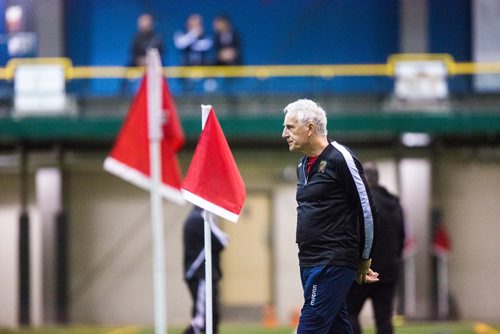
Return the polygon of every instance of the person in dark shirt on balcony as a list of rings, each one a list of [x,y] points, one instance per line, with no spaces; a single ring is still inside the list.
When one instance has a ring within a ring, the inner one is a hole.
[[[162,59],[164,51],[164,46],[162,37],[154,31],[154,17],[150,14],[141,14],[137,20],[137,31],[132,40],[129,58],[127,66],[130,67],[141,67],[146,66],[146,55],[148,50],[152,48],[157,49]],[[124,78],[121,89],[122,89],[122,95],[129,95],[136,80],[134,79]]]
[[[214,42],[214,47],[216,55],[214,64],[219,66],[226,65],[241,65],[242,61],[240,48],[240,39],[238,34],[233,28],[233,26],[229,18],[225,15],[218,15],[213,22],[213,28],[215,33]]]
[[[214,38],[214,43],[215,57],[213,62],[215,66],[238,66],[242,64],[241,42],[239,35],[235,30],[231,21],[228,16],[221,14],[214,18],[213,22]],[[218,82],[219,90],[225,94],[231,110],[235,115],[238,111],[238,104],[234,93],[236,92],[235,88],[236,78],[232,77],[222,77]]]
[[[131,57],[130,66],[140,67],[146,65],[145,61],[147,50],[151,48],[157,48],[161,58],[163,56],[164,48],[162,37],[154,31],[154,20],[152,14],[143,14],[138,17],[137,25],[138,30],[133,39],[130,51],[131,53]]]

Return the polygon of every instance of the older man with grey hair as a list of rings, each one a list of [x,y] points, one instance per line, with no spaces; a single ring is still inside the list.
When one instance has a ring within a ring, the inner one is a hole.
[[[298,333],[353,333],[349,320],[345,300],[350,287],[355,279],[360,284],[370,283],[378,281],[378,274],[370,269],[372,248],[375,232],[376,210],[363,173],[362,165],[349,149],[335,141],[330,141],[327,136],[327,119],[325,111],[313,101],[306,99],[301,99],[289,104],[284,110],[285,117],[282,137],[287,141],[290,151],[304,154],[297,164],[297,216],[296,239],[299,250],[299,260],[301,279],[304,292],[304,302],[299,320]]]

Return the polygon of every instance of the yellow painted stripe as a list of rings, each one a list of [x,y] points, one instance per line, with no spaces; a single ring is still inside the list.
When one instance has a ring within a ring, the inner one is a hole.
[[[118,328],[112,330],[108,332],[105,333],[107,334],[134,334],[139,333],[140,328],[137,326],[128,326],[124,327]]]
[[[486,324],[482,323],[476,323],[474,327],[474,329],[475,333],[480,334],[500,334],[500,331],[497,330],[491,327]]]
[[[455,74],[481,74],[496,73],[500,73],[500,62],[492,62],[490,63],[459,63],[455,64]]]
[[[330,78],[336,76],[387,76],[390,72],[386,64],[360,64],[358,65],[284,65],[262,66],[178,66],[164,67],[163,72],[166,77],[171,78],[201,78],[208,77],[212,78],[221,77],[252,77],[263,80],[273,77],[317,77]],[[75,67],[68,69],[68,79],[75,79],[106,78],[137,78],[142,76],[144,72],[144,68],[138,67],[126,68],[128,67],[98,66],[96,67]]]

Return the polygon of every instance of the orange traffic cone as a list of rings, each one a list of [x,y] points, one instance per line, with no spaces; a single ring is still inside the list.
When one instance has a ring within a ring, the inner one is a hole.
[[[296,328],[298,325],[300,317],[300,307],[295,307],[291,312],[290,322],[290,326]]]
[[[275,308],[274,305],[268,304],[270,305],[265,305],[263,311],[263,326],[267,328],[273,328],[277,327],[278,323],[276,316]]]

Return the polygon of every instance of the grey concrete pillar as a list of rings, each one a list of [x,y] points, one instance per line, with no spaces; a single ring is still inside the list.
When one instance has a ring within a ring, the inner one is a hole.
[[[399,35],[400,53],[424,53],[428,52],[429,45],[428,40],[428,0],[400,0],[400,22]]]
[[[64,55],[64,4],[62,0],[38,0],[33,2],[34,6],[37,36],[38,38],[38,57],[60,57]]]

